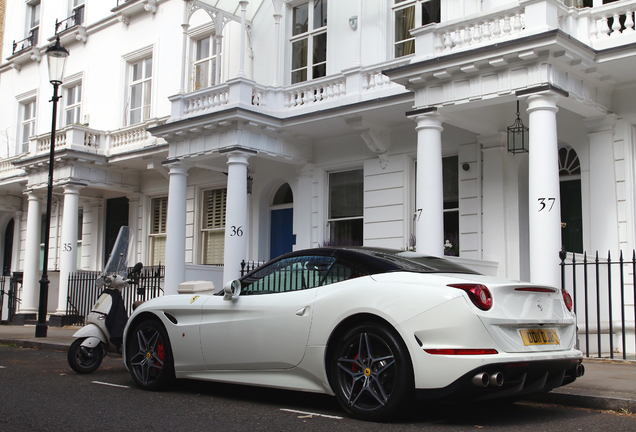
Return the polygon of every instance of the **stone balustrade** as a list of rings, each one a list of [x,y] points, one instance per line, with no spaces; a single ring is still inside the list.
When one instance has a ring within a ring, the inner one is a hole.
[[[21,175],[25,173],[23,169],[15,167],[14,161],[20,160],[21,156],[13,156],[8,158],[4,158],[0,160],[0,179],[4,179]]]
[[[152,119],[147,122],[111,131],[101,131],[81,125],[69,125],[55,132],[55,151],[67,149],[108,156],[152,145],[157,145],[159,140],[146,131],[150,127],[165,123],[166,119]],[[29,148],[29,154],[39,155],[50,151],[51,138],[50,133],[31,137]]]
[[[625,43],[636,41],[635,20],[636,4],[636,0],[622,1],[609,3],[598,7],[587,9],[584,15],[586,18],[588,15],[591,22],[589,28],[589,38],[593,46],[597,47],[597,41],[602,41],[606,39],[613,44],[617,42],[619,38],[630,38]]]

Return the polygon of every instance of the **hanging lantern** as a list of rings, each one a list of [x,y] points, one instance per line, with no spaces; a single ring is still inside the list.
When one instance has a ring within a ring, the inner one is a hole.
[[[514,154],[524,152],[528,152],[529,129],[525,126],[520,118],[519,105],[519,101],[517,101],[517,106],[516,119],[513,125],[509,126],[507,129],[507,143],[508,151]]]

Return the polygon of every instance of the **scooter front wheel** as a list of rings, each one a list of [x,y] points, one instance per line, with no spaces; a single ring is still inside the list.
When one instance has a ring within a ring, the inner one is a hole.
[[[101,364],[104,354],[101,344],[93,348],[80,346],[86,338],[79,338],[72,343],[69,349],[67,357],[68,358],[68,362],[72,369],[78,373],[83,374],[93,373]]]

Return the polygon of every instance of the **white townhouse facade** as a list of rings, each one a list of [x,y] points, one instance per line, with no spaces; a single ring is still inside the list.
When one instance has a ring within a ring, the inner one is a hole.
[[[57,36],[69,51],[56,128],[54,190],[48,269],[60,278],[51,288],[49,314],[64,314],[70,271],[101,269],[120,225],[130,225],[135,233],[134,256],[146,264],[166,263],[165,293],[176,293],[178,283],[192,279],[211,279],[217,287],[238,276],[241,260],[267,260],[287,251],[329,243],[415,249],[433,255],[449,255],[488,274],[560,286],[559,251],[632,251],[635,246],[636,59],[635,0],[366,0],[7,0],[0,72],[0,248],[4,272],[24,271],[20,313],[36,312],[51,129],[51,93],[44,52]],[[518,107],[520,120],[529,128],[525,152],[508,152],[507,130],[516,120]],[[623,301],[633,305],[633,295]]]

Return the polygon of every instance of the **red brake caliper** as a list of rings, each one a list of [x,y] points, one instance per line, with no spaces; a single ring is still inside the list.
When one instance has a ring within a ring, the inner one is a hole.
[[[353,363],[352,366],[352,371],[354,372],[358,372],[359,370],[359,366],[357,364]],[[355,356],[354,360],[357,360],[359,356],[359,353]]]
[[[163,362],[164,358],[164,349],[163,342],[160,340],[157,345],[157,355],[159,359]]]

